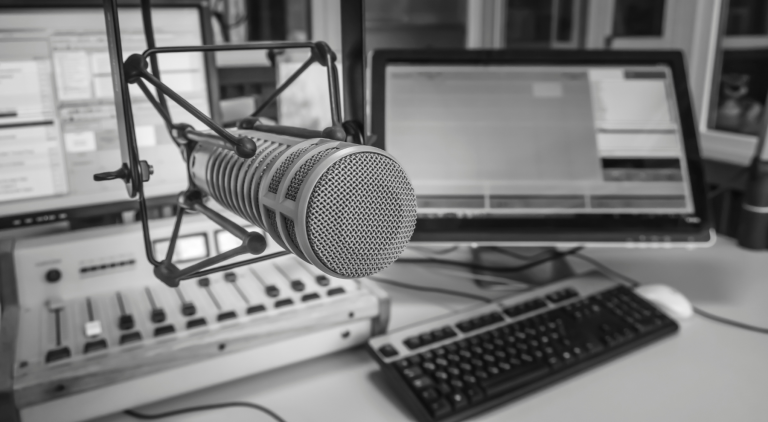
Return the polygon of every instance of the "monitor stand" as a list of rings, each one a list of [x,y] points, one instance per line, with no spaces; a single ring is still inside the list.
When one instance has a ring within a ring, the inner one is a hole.
[[[557,252],[556,248],[512,247],[476,247],[471,249],[472,262],[477,265],[493,267],[518,267],[544,259],[548,256]],[[556,281],[575,276],[576,273],[565,256],[563,256],[520,271],[509,271],[501,272],[473,270],[473,273],[480,275],[490,275],[507,278],[511,280],[534,285],[545,285]],[[485,279],[477,278],[476,284],[490,285]]]

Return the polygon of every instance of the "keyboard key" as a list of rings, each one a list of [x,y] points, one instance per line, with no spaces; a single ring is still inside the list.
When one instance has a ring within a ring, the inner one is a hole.
[[[422,376],[411,381],[411,385],[415,388],[419,390],[427,388],[432,387],[434,386],[434,382],[431,377],[426,376]]]
[[[579,296],[578,292],[572,288],[568,288],[559,290],[549,294],[545,296],[549,301],[553,303],[557,303]]]
[[[379,348],[379,353],[383,356],[388,358],[391,357],[398,355],[398,353],[396,349],[390,344],[386,344]]]
[[[84,353],[86,354],[98,351],[107,349],[107,342],[103,339],[87,342],[84,347]]]
[[[405,340],[404,343],[408,348],[412,350],[421,347],[421,340],[417,337],[412,337]]]
[[[436,401],[440,398],[440,394],[433,388],[431,388],[426,390],[422,391],[421,396],[424,401],[430,403]]]
[[[455,392],[449,395],[449,400],[455,410],[461,410],[468,406],[468,401],[466,397],[463,393],[459,392]]]
[[[544,364],[535,364],[521,367],[482,381],[479,383],[485,390],[488,395],[493,396],[519,387],[544,376],[549,370]]]
[[[431,415],[435,418],[440,418],[449,414],[450,414],[452,410],[450,405],[447,400],[443,399],[439,399],[439,400],[432,402],[428,404],[428,408]]]
[[[413,366],[408,368],[407,368],[402,372],[405,377],[409,379],[414,379],[419,377],[423,375],[423,372],[421,368],[417,366]]]
[[[476,387],[470,387],[465,390],[465,394],[469,401],[469,402],[473,404],[478,402],[482,400],[483,399],[485,395],[480,388]]]
[[[333,288],[328,290],[327,294],[328,296],[332,296],[341,294],[345,293],[345,290],[341,287],[336,287],[338,288]]]

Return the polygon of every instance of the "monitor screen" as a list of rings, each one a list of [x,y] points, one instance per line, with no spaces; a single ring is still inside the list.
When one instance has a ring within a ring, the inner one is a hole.
[[[382,84],[373,91],[379,91],[381,111],[376,135],[385,134],[382,144],[402,165],[411,178],[416,192],[421,232],[434,222],[452,220],[454,225],[441,227],[457,229],[456,220],[486,220],[486,227],[492,227],[493,221],[516,221],[519,227],[526,219],[546,221],[551,235],[557,235],[557,219],[596,224],[596,217],[627,222],[610,230],[632,229],[631,220],[700,220],[692,180],[691,160],[698,160],[697,152],[690,157],[672,65],[661,60],[644,63],[612,63],[607,56],[601,63],[579,63],[575,60],[558,63],[487,61],[435,62],[390,59],[381,70]]]
[[[127,201],[123,181],[93,182],[94,173],[116,170],[121,161],[103,9],[98,7],[26,8],[0,8],[0,162],[0,215],[5,227],[66,219],[68,210]],[[154,166],[154,176],[144,187],[149,198],[176,194],[186,188],[185,166],[160,117],[136,85],[130,86],[140,156]],[[203,112],[211,115],[205,56],[201,53],[175,53],[158,57],[162,80]],[[204,44],[201,11],[198,7],[153,7],[153,20],[157,46]],[[123,57],[146,50],[146,46],[139,8],[129,7],[119,9]],[[188,123],[198,128],[204,128],[184,110],[169,101],[173,121]]]

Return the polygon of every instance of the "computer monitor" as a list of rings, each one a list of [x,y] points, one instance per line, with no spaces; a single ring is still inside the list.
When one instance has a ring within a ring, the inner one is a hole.
[[[681,52],[653,52],[381,50],[373,52],[369,62],[369,132],[376,137],[375,145],[385,149],[398,159],[412,179],[417,196],[418,220],[413,242],[465,242],[531,245],[573,244],[648,245],[701,245],[712,241],[702,164]]]
[[[26,0],[0,4],[0,229],[69,219],[81,215],[121,211],[134,208],[136,203],[127,197],[122,181],[93,182],[93,174],[117,169],[121,162],[103,8],[101,1],[46,1]],[[178,193],[186,188],[187,179],[184,162],[159,115],[136,86],[130,86],[140,156],[154,166],[152,180],[144,185],[147,195],[155,203],[172,203]],[[198,1],[156,1],[152,2],[153,24],[157,46],[202,45],[211,41],[210,20],[206,3]],[[203,53],[175,53],[158,57],[162,80],[203,112],[210,115],[217,98],[212,59]],[[119,9],[124,58],[147,49],[137,0]],[[174,120],[202,128],[198,121],[169,100],[170,111]]]

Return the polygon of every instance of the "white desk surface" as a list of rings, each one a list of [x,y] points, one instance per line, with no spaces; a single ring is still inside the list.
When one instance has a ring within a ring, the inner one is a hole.
[[[570,379],[483,414],[475,419],[479,421],[639,421],[768,421],[768,335],[750,332],[694,316],[682,322],[679,333]],[[248,401],[267,406],[288,421],[387,421],[415,420],[394,396],[380,374],[377,365],[362,348],[356,348],[143,407],[137,410],[154,413],[190,406],[229,401]],[[713,248],[698,250],[656,250],[590,249],[584,253],[644,283],[664,283],[679,289],[697,306],[716,314],[761,326],[768,326],[768,252],[749,252],[736,247],[731,239],[720,239]],[[476,303],[471,300],[384,286],[393,298],[391,329],[428,317]],[[472,290],[467,281],[407,265],[398,265],[383,276],[402,281],[439,284],[443,287]],[[223,409],[168,418],[163,421],[270,421],[269,417],[250,409]],[[127,416],[120,414],[102,418],[99,422],[135,421]]]

